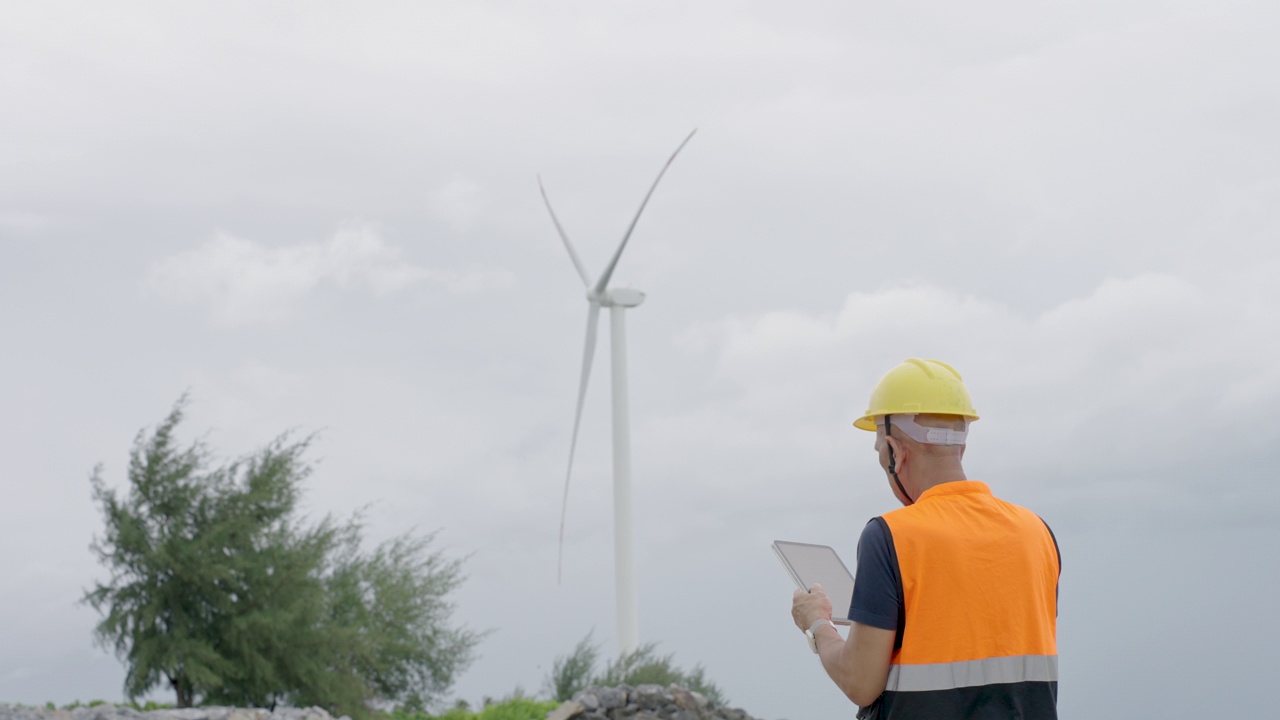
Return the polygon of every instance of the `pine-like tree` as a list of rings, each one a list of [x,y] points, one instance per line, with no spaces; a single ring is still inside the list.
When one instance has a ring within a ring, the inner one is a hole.
[[[438,698],[469,662],[480,634],[450,625],[451,606],[446,598],[462,581],[460,563],[430,550],[431,536],[402,535],[369,552],[362,551],[362,526],[359,515],[342,524],[328,517],[310,526],[297,516],[302,484],[311,471],[303,456],[310,441],[281,437],[248,458],[217,466],[202,441],[181,448],[174,437],[186,403],[185,395],[152,433],[138,433],[130,456],[127,493],[120,497],[106,485],[100,465],[91,476],[94,497],[102,509],[106,531],[91,547],[112,574],[107,582],[96,582],[83,598],[103,616],[96,629],[98,640],[116,652],[127,666],[124,692],[134,699],[165,682],[175,692],[179,708],[202,702],[273,708],[278,704],[319,705],[338,715],[366,716],[371,702]]]

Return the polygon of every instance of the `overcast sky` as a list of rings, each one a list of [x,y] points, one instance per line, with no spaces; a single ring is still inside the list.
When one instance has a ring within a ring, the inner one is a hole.
[[[1062,544],[1060,711],[1067,718],[1265,717],[1274,714],[1273,674],[1280,665],[1279,568],[1280,233],[1280,7],[1265,2],[1119,0],[1042,3],[658,2],[65,3],[0,1],[0,476],[0,702],[120,699],[124,667],[91,641],[97,614],[77,601],[102,570],[88,549],[102,525],[87,480],[95,463],[121,488],[131,439],[191,390],[185,438],[203,437],[227,458],[254,450],[289,428],[319,432],[306,507],[314,518],[369,505],[369,540],[439,529],[437,546],[466,563],[455,619],[491,633],[453,691],[466,700],[540,689],[551,663],[591,629],[612,653],[614,631],[607,341],[598,352],[569,506],[563,584],[556,585],[556,538],[586,309],[583,288],[537,195],[539,172],[590,273],[601,271],[661,163],[694,126],[699,130],[659,187],[614,278],[649,295],[628,317],[640,632],[686,666],[701,663],[734,703],[767,720],[847,716],[853,709],[827,679],[788,616],[792,586],[768,547],[775,538],[831,544],[850,561],[863,523],[895,506],[866,434],[850,427],[882,372],[908,356],[943,358],[964,373],[979,413],[966,458],[969,475],[1044,516]]]

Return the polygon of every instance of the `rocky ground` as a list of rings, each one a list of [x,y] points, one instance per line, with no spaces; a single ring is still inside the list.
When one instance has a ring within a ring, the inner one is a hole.
[[[0,720],[335,720],[321,708],[278,708],[274,711],[223,707],[206,707],[179,709],[169,709],[141,712],[129,707],[108,704],[72,709],[48,709],[40,707],[15,706],[0,704]],[[350,720],[344,716],[341,720]]]
[[[546,720],[756,720],[741,709],[712,706],[703,695],[677,686],[641,685],[634,687],[622,685],[615,687],[589,687],[562,704],[547,716]],[[0,704],[0,720],[335,720],[321,708],[279,708],[275,710],[211,707],[157,710],[141,712],[128,707],[107,704],[73,709],[48,709],[41,707],[12,706]]]
[[[573,699],[564,703],[547,716],[547,720],[756,720],[743,710],[736,708],[714,707],[700,694],[677,686],[641,685],[633,687],[622,685],[617,687],[590,687],[574,695]]]

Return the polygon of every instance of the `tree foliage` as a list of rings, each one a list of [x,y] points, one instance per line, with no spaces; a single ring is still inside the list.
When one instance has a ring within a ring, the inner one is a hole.
[[[553,663],[552,671],[547,683],[548,689],[552,697],[562,702],[571,699],[573,695],[591,684],[599,654],[599,647],[595,645],[592,639],[593,632],[589,632],[568,655],[557,657]]]
[[[674,684],[702,694],[715,706],[727,704],[727,699],[719,688],[707,678],[704,668],[700,664],[688,671],[676,665],[672,654],[658,655],[655,643],[647,643],[608,662],[603,672],[596,674],[595,667],[601,651],[592,640],[592,633],[588,633],[569,655],[559,657],[554,661],[552,671],[546,682],[548,690],[557,701],[569,700],[577,692],[591,685],[604,686],[655,684],[666,686]]]
[[[94,499],[101,507],[106,529],[91,548],[110,571],[109,580],[95,583],[83,598],[102,615],[95,634],[126,663],[125,693],[133,699],[165,683],[175,692],[179,708],[202,702],[274,708],[277,704],[319,705],[338,715],[367,716],[371,702],[438,699],[470,660],[479,634],[450,625],[451,606],[446,597],[462,582],[460,563],[431,550],[432,535],[406,534],[365,552],[360,515],[340,523],[329,517],[310,525],[298,516],[301,487],[311,470],[304,457],[310,441],[282,436],[251,456],[218,465],[202,441],[181,447],[175,437],[186,402],[185,395],[154,430],[137,434],[130,455],[127,492],[120,496],[106,485],[100,465],[91,476]]]

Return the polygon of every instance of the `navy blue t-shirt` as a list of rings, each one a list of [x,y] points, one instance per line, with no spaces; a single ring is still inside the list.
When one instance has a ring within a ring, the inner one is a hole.
[[[851,621],[887,630],[901,630],[903,615],[901,581],[896,554],[887,525],[879,516],[870,520],[864,528],[858,542],[855,581],[849,615]]]

